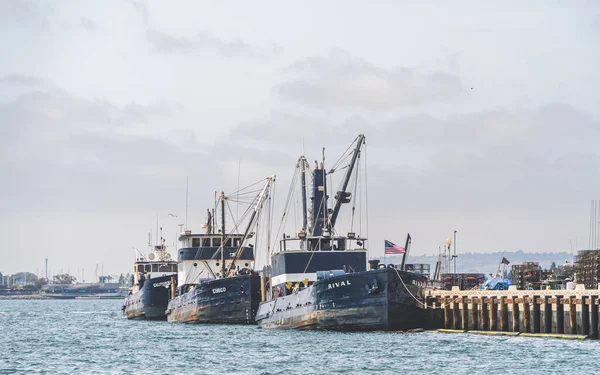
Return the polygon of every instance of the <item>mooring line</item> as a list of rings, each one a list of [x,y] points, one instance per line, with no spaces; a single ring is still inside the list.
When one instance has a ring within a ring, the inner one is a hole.
[[[450,304],[448,303],[440,306],[434,307],[429,307],[424,303],[422,302],[413,295],[404,282],[397,269],[395,268],[393,268],[395,271],[406,290],[412,298],[422,305],[428,308],[440,309],[445,307],[445,306]]]

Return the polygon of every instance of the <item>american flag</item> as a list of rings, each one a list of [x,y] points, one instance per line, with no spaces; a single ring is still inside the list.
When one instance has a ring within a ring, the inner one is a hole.
[[[392,241],[385,240],[385,254],[402,254],[406,253],[405,247],[401,247],[391,242]]]

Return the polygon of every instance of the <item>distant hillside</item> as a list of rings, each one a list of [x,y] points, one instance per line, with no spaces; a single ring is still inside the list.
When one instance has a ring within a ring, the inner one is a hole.
[[[494,253],[459,253],[456,263],[457,267],[457,272],[461,273],[472,272],[489,274],[493,273],[497,270],[499,261],[501,260],[501,253],[496,252]],[[504,252],[503,256],[511,263],[505,268],[509,269],[513,264],[521,264],[524,262],[539,262],[541,267],[544,269],[550,268],[552,261],[557,265],[562,265],[567,261],[571,264],[574,259],[573,255],[568,252],[546,253],[527,253],[520,250],[513,252]],[[409,256],[407,263],[423,263],[431,265],[431,273],[434,269],[438,258],[437,256]],[[387,263],[400,263],[393,259],[388,256]]]

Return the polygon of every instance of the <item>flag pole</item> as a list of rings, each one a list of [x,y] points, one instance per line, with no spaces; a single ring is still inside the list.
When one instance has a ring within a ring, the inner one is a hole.
[[[386,265],[387,268],[386,257],[385,243],[385,239],[384,242],[384,259],[383,264]]]
[[[502,251],[501,255],[496,274],[495,275],[496,278],[501,276],[498,274],[500,273],[500,269],[503,256],[504,251]]]
[[[404,249],[405,249],[405,252],[404,252],[402,261],[401,266],[401,270],[405,271],[405,260],[407,256],[408,253],[411,240],[410,234],[408,232],[407,236]]]

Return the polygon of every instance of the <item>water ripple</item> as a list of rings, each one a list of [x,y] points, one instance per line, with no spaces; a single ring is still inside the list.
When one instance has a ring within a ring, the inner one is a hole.
[[[430,332],[410,334],[394,333],[352,333],[283,331],[261,330],[254,326],[180,325],[163,322],[129,321],[120,315],[121,300],[28,301],[9,300],[0,303],[0,374],[254,374],[258,375],[301,374],[353,374],[444,373],[463,374],[484,373],[573,374],[597,372],[593,360],[600,352],[600,343],[595,341],[570,341],[516,337],[496,337],[461,334],[443,334]]]

